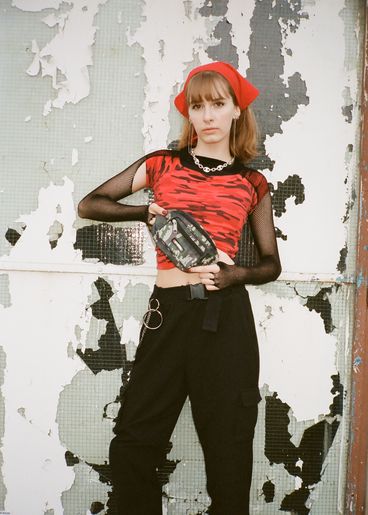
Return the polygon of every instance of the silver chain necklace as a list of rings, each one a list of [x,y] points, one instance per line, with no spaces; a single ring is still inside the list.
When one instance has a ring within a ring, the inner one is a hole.
[[[212,172],[221,171],[225,168],[232,165],[234,161],[235,157],[232,157],[230,161],[219,165],[215,167],[210,168],[201,164],[199,160],[195,154],[193,148],[190,148],[190,153],[197,167],[198,167],[206,173]]]

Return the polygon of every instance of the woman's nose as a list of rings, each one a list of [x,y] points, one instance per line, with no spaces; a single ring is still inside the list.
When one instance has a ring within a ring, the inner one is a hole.
[[[203,119],[206,121],[210,121],[213,119],[213,115],[212,106],[208,105],[205,105],[203,111]]]

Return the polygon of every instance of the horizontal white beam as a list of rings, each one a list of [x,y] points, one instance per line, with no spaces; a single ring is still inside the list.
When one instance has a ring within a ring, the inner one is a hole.
[[[102,275],[125,275],[154,277],[157,273],[156,268],[152,266],[138,265],[116,265],[110,264],[81,262],[75,263],[53,263],[10,261],[4,260],[0,262],[0,273],[6,273],[15,271],[30,272],[61,273],[72,273]],[[352,284],[356,283],[356,276],[346,277],[336,273],[309,273],[283,272],[278,278],[277,282],[314,282],[331,283]]]

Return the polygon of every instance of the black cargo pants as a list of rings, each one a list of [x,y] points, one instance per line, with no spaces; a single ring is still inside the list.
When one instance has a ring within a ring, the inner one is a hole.
[[[195,426],[204,452],[208,493],[212,501],[209,511],[210,515],[249,515],[249,493],[252,471],[252,445],[257,415],[257,405],[260,399],[258,384],[259,364],[258,345],[248,293],[242,285],[208,293],[200,284],[194,287],[154,288],[151,299],[158,299],[163,321],[159,329],[146,331],[138,347],[130,379],[124,395],[114,431],[116,435],[110,446],[110,464],[112,468],[114,488],[119,496],[119,515],[162,515],[162,496],[156,473],[185,400],[189,396]],[[149,323],[151,328],[161,323],[160,313],[153,311]],[[151,308],[157,308],[158,302],[151,300]],[[199,298],[205,293],[209,299]]]

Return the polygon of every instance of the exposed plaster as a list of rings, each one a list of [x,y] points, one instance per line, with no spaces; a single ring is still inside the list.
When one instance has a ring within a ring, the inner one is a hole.
[[[12,316],[12,323],[5,327],[16,341],[22,341],[21,352],[15,353],[8,343],[10,353],[9,388],[17,388],[16,375],[30,364],[33,368],[27,377],[30,384],[34,373],[36,378],[43,373],[41,364],[56,362],[64,368],[64,362],[78,364],[73,371],[68,370],[61,379],[51,377],[52,396],[40,404],[51,406],[50,420],[52,421],[60,391],[62,391],[62,401],[59,405],[58,417],[63,428],[63,438],[75,451],[75,457],[70,451],[66,452],[66,464],[60,458],[65,448],[55,437],[55,447],[49,452],[44,452],[44,441],[30,438],[31,430],[37,420],[34,411],[35,404],[43,399],[41,389],[37,389],[31,384],[32,399],[17,394],[16,403],[10,395],[11,390],[6,390],[9,397],[7,408],[14,414],[14,423],[9,419],[8,431],[14,426],[19,434],[20,419],[27,425],[27,429],[21,435],[37,449],[41,448],[44,461],[36,454],[34,462],[30,459],[23,460],[24,468],[30,471],[33,487],[41,483],[49,495],[42,508],[44,513],[58,512],[57,507],[53,508],[53,496],[60,497],[61,481],[56,485],[50,485],[37,471],[39,466],[50,467],[50,460],[56,468],[48,470],[64,478],[69,485],[64,485],[63,506],[65,515],[77,515],[76,509],[81,510],[81,514],[92,513],[106,503],[109,488],[105,481],[108,473],[106,462],[108,437],[116,413],[120,376],[121,358],[125,364],[123,371],[123,384],[126,384],[138,337],[138,322],[146,301],[142,300],[148,296],[149,284],[154,280],[137,276],[134,284],[125,277],[110,277],[98,280],[94,285],[90,282],[96,278],[75,280],[71,281],[68,275],[64,278],[63,291],[60,284],[48,281],[37,273],[37,280],[32,282],[27,279],[22,285],[19,279],[13,291],[16,295],[15,309],[19,320],[19,313],[26,313],[24,321],[31,328],[29,332],[18,327],[14,333],[13,326],[17,319],[15,311]],[[339,161],[340,157],[323,161],[324,147],[314,149],[307,167],[303,162],[310,157],[304,148],[298,147],[298,143],[303,142],[311,148],[311,143],[306,141],[310,133],[315,131],[316,111],[311,117],[309,109],[320,109],[323,104],[323,95],[319,95],[316,76],[320,76],[318,70],[313,73],[313,64],[308,64],[310,48],[305,48],[305,40],[312,35],[316,40],[316,48],[324,48],[328,43],[328,39],[323,39],[316,19],[319,14],[314,8],[315,2],[279,2],[278,8],[283,8],[286,14],[284,19],[280,19],[276,8],[277,2],[258,1],[255,13],[255,2],[249,2],[243,15],[235,16],[242,8],[238,2],[221,2],[222,7],[228,3],[227,20],[207,20],[200,11],[204,6],[202,2],[184,2],[184,15],[181,3],[173,2],[176,15],[168,13],[161,36],[162,20],[159,3],[155,2],[143,8],[148,18],[142,21],[141,29],[134,34],[142,45],[146,65],[147,91],[146,120],[147,138],[153,138],[152,148],[165,145],[166,126],[159,119],[168,107],[169,90],[171,95],[183,80],[183,70],[187,71],[194,64],[208,61],[204,48],[205,43],[213,43],[209,36],[210,23],[218,25],[218,40],[209,51],[213,56],[230,55],[238,60],[241,71],[245,70],[248,58],[242,45],[248,42],[248,34],[252,28],[252,38],[258,38],[257,43],[269,31],[266,40],[267,46],[266,51],[272,52],[268,58],[276,63],[271,66],[271,72],[276,72],[277,87],[271,91],[273,99],[277,99],[275,103],[268,103],[269,110],[267,114],[273,122],[266,130],[276,129],[283,132],[283,139],[277,139],[277,134],[267,141],[267,150],[271,157],[266,164],[271,165],[275,161],[274,176],[283,185],[294,173],[297,178],[301,178],[297,189],[289,187],[280,192],[280,199],[277,203],[277,208],[283,212],[283,224],[279,231],[287,239],[288,248],[286,255],[292,256],[295,263],[307,265],[309,271],[318,269],[323,257],[315,250],[327,242],[314,241],[309,230],[323,224],[323,234],[330,234],[341,222],[336,209],[341,200],[341,189],[339,184],[337,193],[334,189],[334,202],[328,206],[333,210],[334,223],[326,223],[325,219],[313,220],[313,213],[320,213],[325,199],[322,194],[327,185],[335,184],[333,179],[340,175],[339,169],[331,170]],[[326,434],[331,445],[331,429],[335,430],[338,417],[332,422],[331,417],[336,416],[340,409],[343,390],[334,362],[338,330],[331,326],[341,328],[342,318],[334,319],[333,306],[341,307],[341,300],[334,295],[325,292],[330,301],[327,314],[308,310],[307,298],[314,298],[315,308],[319,306],[317,299],[321,287],[317,284],[314,291],[302,291],[301,287],[296,288],[299,296],[295,297],[295,291],[291,285],[288,299],[270,290],[266,293],[251,293],[254,298],[255,319],[260,321],[259,331],[261,347],[269,357],[265,372],[265,382],[273,387],[266,394],[272,398],[276,394],[279,408],[288,414],[284,416],[284,423],[288,418],[290,423],[282,426],[282,435],[287,437],[286,443],[295,453],[295,448],[299,449],[306,430],[317,431],[316,445],[320,445]],[[117,246],[110,254],[104,250],[95,250],[103,240],[103,246],[109,246],[113,237],[117,238],[119,246],[120,239],[129,237],[129,233],[113,232],[112,227],[104,229],[94,229],[85,232],[82,245],[80,236],[77,237],[77,245],[73,247],[75,233],[72,229],[74,213],[70,205],[72,189],[70,181],[66,180],[60,190],[54,190],[55,186],[49,186],[39,200],[39,206],[35,212],[26,216],[27,228],[9,233],[9,237],[13,243],[13,257],[20,260],[26,256],[32,260],[55,263],[53,264],[81,262],[81,249],[85,257],[89,251],[90,257],[107,263],[111,260],[121,263]],[[187,406],[184,415],[176,429],[173,438],[174,446],[168,450],[167,470],[163,472],[162,481],[165,485],[167,513],[176,514],[178,509],[201,513],[208,501],[205,491],[203,463]],[[267,467],[260,461],[256,472],[260,471],[263,477],[256,477],[255,487],[260,490],[256,502],[263,515],[275,513],[275,505],[279,509],[281,502],[285,502],[283,511],[289,511],[285,505],[296,507],[302,496],[306,497],[308,492],[301,489],[302,485],[300,477],[288,473],[283,462]],[[323,475],[316,488],[309,490],[309,497],[305,504],[313,505],[312,501],[317,503],[315,514],[321,513],[322,505],[318,505],[318,496],[331,495],[327,491],[331,478],[336,480],[338,465],[335,460],[341,450],[337,445],[333,453],[328,453],[325,461],[330,460],[327,465],[327,473],[325,483]],[[123,250],[123,262],[130,263],[146,258],[152,259],[153,254],[152,249],[139,230],[131,235],[130,243]],[[252,70],[262,70],[259,80],[261,84],[273,85],[272,73],[268,73],[267,60],[263,63],[256,61],[264,55],[261,47],[253,47],[253,51],[249,53]],[[98,457],[87,454],[93,452],[94,443],[92,439],[84,444],[85,435],[70,422],[78,420],[80,403],[86,421],[85,428],[94,438],[102,429],[103,436],[98,442]],[[10,501],[15,494],[15,486],[19,478],[8,471],[18,456],[9,448],[16,443],[8,436],[6,443],[8,467],[6,471],[6,480],[11,486]],[[309,387],[311,375],[315,379],[315,383],[321,390],[320,404],[311,406],[315,401],[309,397],[314,394]],[[50,439],[55,436],[57,429],[47,420],[43,426],[35,428]],[[290,96],[294,99],[288,104],[284,104],[282,112],[273,116],[279,94],[285,96],[285,103]],[[78,297],[73,306],[67,306],[68,321],[64,316],[54,327],[54,318],[58,317],[70,301],[71,293]],[[264,460],[262,450],[264,440],[263,427],[259,427],[259,434],[256,435],[260,460]],[[323,264],[329,271],[336,262],[336,249],[342,249],[340,238],[338,242],[333,243],[334,258]],[[303,472],[309,461],[295,456],[295,468]],[[295,207],[297,195],[301,194],[301,188],[306,192],[307,204]],[[154,29],[154,42],[159,31],[163,42],[157,48],[152,45],[151,33]],[[302,20],[301,10],[307,8],[311,15],[306,30],[306,19]],[[194,26],[205,40],[193,42],[194,33],[190,33]],[[335,17],[319,6],[323,19],[333,21]],[[316,195],[313,188],[316,177],[320,180],[321,196]],[[269,23],[264,25],[265,33],[258,29],[264,14],[268,15]],[[28,348],[23,354],[23,349],[29,342],[36,343],[36,356]],[[37,11],[41,9],[39,2],[32,1],[25,4],[29,10],[38,5]],[[346,126],[341,111],[333,113],[333,123],[341,117]],[[326,322],[330,319],[332,334],[326,335]],[[323,184],[323,177],[316,169],[317,164],[328,177]],[[46,313],[44,319],[35,306],[45,307]],[[55,18],[48,16],[46,24],[55,26]],[[160,101],[155,105],[155,84],[159,85],[157,92]],[[207,1],[205,7],[217,9],[216,3]],[[22,286],[26,291],[26,298],[23,304],[18,298],[23,294]],[[98,408],[91,406],[97,390]],[[263,490],[264,484],[269,497],[264,505],[260,504],[266,497]],[[357,373],[360,369],[360,361],[356,360],[353,367]],[[338,37],[341,29],[333,25],[331,29]],[[313,93],[311,104],[306,108],[311,87]],[[292,270],[293,263],[283,259],[283,264]],[[316,57],[317,65],[321,65],[322,57],[325,63],[326,56]],[[61,208],[55,203],[58,197],[62,197]],[[82,461],[91,456],[90,466]],[[341,77],[334,77],[331,82],[338,81],[341,85]],[[303,209],[303,216],[295,216],[299,209]],[[30,295],[29,288],[37,292],[36,297]],[[148,124],[154,119],[155,132]],[[56,355],[52,354],[49,347],[58,349]],[[89,366],[93,373],[80,362],[80,358]],[[285,72],[280,64],[282,59],[286,63]],[[51,226],[53,237],[51,246],[49,234]],[[80,309],[80,305],[87,306],[87,313]],[[243,41],[239,43],[234,43],[239,35]],[[106,397],[98,391],[107,389]],[[285,499],[286,493],[295,495],[291,498]],[[353,109],[351,126],[356,116]],[[47,293],[51,286],[54,297]],[[295,395],[292,399],[290,394],[295,387]],[[66,474],[65,466],[73,467]],[[231,43],[237,47],[237,57]],[[300,256],[306,257],[306,262],[300,261]],[[318,469],[318,462],[314,460],[314,468]],[[309,264],[310,255],[316,260]],[[340,361],[346,358],[341,351]],[[338,63],[332,60],[333,66],[338,67]],[[275,360],[282,349],[279,361]],[[63,230],[60,236],[58,230],[61,226]],[[316,164],[316,157],[323,160]],[[354,98],[354,90],[348,91]],[[82,390],[85,397],[79,399]],[[305,241],[311,242],[307,249]],[[341,43],[339,38],[334,48]],[[75,353],[79,346],[79,357]],[[190,24],[182,23],[185,18]],[[98,495],[91,495],[99,489]],[[18,0],[17,6],[24,5]],[[334,4],[326,2],[330,8]],[[102,412],[102,420],[97,419]],[[84,502],[78,504],[80,497]],[[251,25],[256,19],[258,24]],[[281,334],[282,340],[276,341]],[[237,34],[238,27],[243,28]],[[148,62],[152,57],[152,66]],[[295,77],[291,81],[286,77]],[[188,452],[188,440],[191,444]],[[47,218],[42,224],[42,217]],[[286,375],[283,383],[282,374]],[[23,385],[24,390],[30,385]],[[172,74],[168,80],[167,73]],[[37,228],[40,233],[37,239]],[[332,445],[337,441],[335,436]],[[253,19],[249,17],[253,11]],[[40,361],[35,363],[37,356]],[[38,324],[42,330],[37,330]],[[57,371],[60,378],[62,373]],[[340,139],[336,144],[340,146]],[[279,52],[281,57],[278,62]],[[248,28],[248,32],[242,32]],[[92,233],[99,230],[97,234]]]
[[[77,344],[73,329],[78,319],[83,315],[92,277],[74,275],[13,272],[9,274],[12,305],[1,313],[2,344],[6,353],[7,366],[3,389],[5,404],[5,430],[3,444],[3,475],[7,490],[5,506],[12,513],[24,513],[26,506],[29,513],[42,513],[47,509],[54,509],[56,513],[62,513],[61,493],[73,480],[73,474],[64,464],[65,449],[59,440],[57,423],[55,422],[59,396],[64,385],[69,383],[75,375],[84,365],[77,356],[70,358],[67,351],[67,341]],[[19,454],[19,441],[28,442]],[[19,483],[22,483],[22,496],[19,496]],[[4,335],[12,335],[10,339]]]
[[[5,430],[5,401],[2,388],[4,381],[4,376],[6,368],[6,356],[4,350],[0,345],[0,450],[1,448],[0,455],[0,509],[4,509],[5,498],[6,496],[7,490],[3,474],[3,466],[4,462],[2,449],[3,447],[3,438]],[[2,309],[0,305],[0,314]]]
[[[62,236],[63,232],[63,225],[57,220],[56,219],[52,225],[51,225],[47,234],[49,238],[49,242],[52,249],[56,247],[59,239]]]
[[[0,273],[0,305],[1,305],[5,308],[9,307],[11,304],[11,299],[9,289],[9,278],[8,274],[2,273]]]
[[[275,493],[275,485],[272,481],[268,479],[262,486],[262,494],[264,495],[264,499],[266,503],[273,502]]]
[[[228,62],[237,68],[238,68],[238,52],[236,47],[233,43],[232,38],[233,32],[232,25],[227,18],[227,15],[219,19],[213,31],[213,38],[219,43],[209,45],[206,50],[207,53],[210,58],[215,61],[224,61]],[[213,3],[211,1],[211,7],[207,6],[210,2],[208,2],[198,11],[204,16],[210,17],[215,16],[222,16],[226,13],[229,1],[230,0],[223,0]]]
[[[62,0],[12,0],[12,6],[16,7],[22,10],[27,11],[33,12],[40,11],[46,9],[52,8],[57,9],[62,2]]]
[[[99,338],[97,351],[89,347],[82,349],[78,347],[77,353],[90,369],[95,374],[103,370],[114,370],[119,369],[123,366],[126,359],[126,353],[125,348],[120,342],[121,338],[115,322],[114,317],[109,301],[113,294],[112,286],[105,280],[101,278],[94,282],[99,294],[99,299],[89,306],[95,319],[100,319],[106,321],[106,330],[103,335]]]
[[[103,416],[105,406],[113,400],[117,398],[121,384],[121,369],[109,371],[104,370],[96,374],[87,369],[79,371],[63,389],[60,395],[57,411],[57,418],[60,440],[65,448],[84,462],[101,465],[106,464],[108,459],[108,448],[113,435],[113,419]]]
[[[206,489],[204,463],[202,450],[199,444],[197,435],[195,431],[189,401],[187,400],[180,415],[178,422],[171,437],[171,441],[173,446],[166,458],[176,465],[175,466],[170,477],[170,481],[164,486],[165,497],[167,501],[168,513],[172,515],[190,510],[191,513],[205,513],[207,507],[210,501]],[[185,443],[189,441],[191,442],[190,447]]]
[[[286,212],[286,200],[294,196],[294,201],[295,205],[303,203],[305,199],[305,189],[301,178],[297,175],[292,176],[288,176],[284,182],[278,181],[275,188],[271,183],[270,188],[271,193],[272,191],[272,203],[275,216],[278,217],[282,216],[282,214]]]
[[[78,162],[79,158],[78,155],[79,157],[78,149],[74,148],[72,149],[71,162],[71,166],[75,166]]]
[[[85,515],[88,513],[100,513],[94,509],[99,502],[102,507],[107,507],[108,497],[111,487],[107,484],[99,480],[99,475],[92,467],[85,463],[75,463],[72,470],[75,476],[74,482],[69,489],[63,492],[62,497],[63,515]]]
[[[305,305],[310,311],[314,310],[319,313],[324,323],[326,333],[332,332],[335,328],[332,321],[331,304],[330,297],[332,296],[333,290],[339,289],[339,286],[321,288],[319,292],[312,296],[308,296],[306,300]]]
[[[239,71],[244,75],[247,75],[247,70],[249,66],[248,47],[244,44],[250,40],[251,32],[250,23],[255,6],[257,0],[247,0],[247,2],[236,2],[232,1],[228,2],[228,8],[226,18],[231,25],[231,31],[232,43],[237,50],[237,59]]]
[[[318,420],[319,415],[328,413],[331,400],[331,381],[330,377],[336,373],[335,355],[337,347],[337,341],[335,336],[325,333],[322,318],[316,313],[307,311],[297,298],[291,299],[278,297],[269,292],[265,295],[261,290],[252,288],[250,291],[260,343],[261,365],[260,384],[266,383],[271,391],[277,392],[279,398],[290,406],[297,420]],[[269,310],[265,311],[264,305],[270,305],[272,309],[272,317],[269,316]],[[313,378],[313,388],[309,387],[311,375]],[[300,332],[301,326],[309,329]]]
[[[208,62],[203,47],[209,36],[204,18],[198,14],[198,10],[203,4],[202,0],[192,0],[191,5],[190,19],[188,15],[188,4],[184,5],[182,0],[173,0],[165,4],[165,17],[162,16],[162,3],[158,0],[143,3],[142,14],[142,24],[135,32],[127,34],[129,46],[138,43],[142,48],[142,56],[144,60],[144,72],[146,77],[145,96],[143,107],[143,133],[145,151],[165,148],[170,128],[169,123],[169,111],[171,107],[169,101],[175,87],[182,84],[187,70],[187,63],[191,63],[197,53],[201,61]],[[160,48],[160,40],[165,41],[164,53]]]
[[[303,183],[305,190],[305,201],[298,207],[287,205],[286,213],[276,223],[282,233],[287,235],[287,240],[280,240],[280,252],[284,269],[291,271],[297,261],[299,270],[308,271],[313,269],[322,273],[336,269],[340,250],[346,243],[346,231],[342,222],[344,207],[350,199],[351,193],[342,180],[337,178],[345,175],[345,153],[348,144],[354,142],[357,117],[355,112],[352,124],[347,124],[341,112],[341,90],[337,89],[335,84],[344,84],[346,75],[344,68],[344,28],[341,18],[336,14],[343,5],[343,0],[333,3],[335,15],[331,16],[331,1],[305,6],[309,21],[303,20],[296,31],[287,33],[288,46],[292,49],[292,56],[285,55],[283,73],[286,78],[298,73],[305,82],[309,102],[306,107],[300,106],[294,117],[282,123],[282,136],[275,134],[266,138],[266,148],[268,153],[276,163],[272,173],[281,181],[292,172],[303,178]],[[327,191],[334,196],[328,210],[324,209]],[[305,45],[305,41],[313,36],[313,45]],[[356,98],[356,91],[354,87],[349,93]],[[326,145],[326,134],[329,141],[333,141],[333,145]],[[331,33],[336,34],[332,42],[330,37]],[[325,69],[327,62],[329,63],[328,74]],[[325,26],[327,19],[329,24],[327,31]],[[319,78],[323,76],[323,88]],[[313,251],[306,252],[306,246]],[[315,249],[324,249],[316,253]]]
[[[114,286],[101,277],[94,283],[88,301],[89,308],[85,322],[77,326],[77,332],[80,336],[78,353],[91,370],[82,371],[74,377],[70,385],[66,386],[60,397],[57,419],[59,423],[60,437],[69,450],[66,456],[69,466],[80,462],[87,463],[99,474],[100,481],[104,483],[111,481],[109,468],[107,464],[109,443],[113,435],[112,430],[119,406],[118,402],[122,381],[124,386],[127,382],[138,341],[141,317],[145,308],[136,302],[140,297],[147,303],[149,290],[140,277],[130,281],[125,277],[110,277],[110,281]],[[162,482],[167,482],[169,475],[175,467],[168,459],[163,469]],[[105,330],[99,334],[91,335],[94,320],[102,324]],[[109,506],[114,504],[114,492],[108,494]],[[70,422],[78,412],[78,423],[74,427]],[[85,428],[88,427],[88,434],[94,434],[92,439],[86,438]],[[97,504],[90,508],[91,514],[101,505]],[[75,490],[72,499],[78,494]],[[92,346],[87,342],[93,340]]]
[[[5,237],[8,242],[13,246],[16,244],[26,227],[26,225],[19,222],[13,222],[11,227],[8,228],[5,234]]]
[[[13,0],[12,5],[24,11],[41,11],[44,7],[58,9],[63,5],[68,4],[71,8],[65,12],[53,13],[44,18],[43,22],[51,28],[57,27],[58,32],[43,48],[39,49],[37,42],[32,40],[32,51],[35,55],[32,63],[26,72],[33,77],[41,74],[42,78],[49,75],[52,79],[52,86],[57,92],[57,97],[46,101],[43,113],[46,117],[54,107],[61,108],[67,103],[75,104],[90,94],[90,85],[88,67],[93,64],[92,55],[92,46],[95,40],[95,35],[97,28],[94,24],[94,19],[101,5],[105,4],[108,0],[46,0],[46,2],[38,0]],[[72,54],[73,59],[69,59]]]
[[[48,187],[40,189],[38,197],[38,208],[29,214],[20,215],[17,221],[23,223],[26,227],[21,236],[11,250],[8,256],[2,256],[3,261],[22,261],[26,255],[27,261],[46,262],[52,262],[57,263],[79,261],[81,256],[79,252],[75,250],[73,246],[75,239],[75,231],[73,224],[75,217],[75,209],[72,195],[74,187],[73,183],[66,176],[62,185],[55,185],[51,183]],[[50,227],[56,223],[63,227],[63,232],[57,241],[57,245],[53,248],[51,248],[48,235]]]
[[[83,259],[97,259],[103,263],[140,265],[144,263],[144,248],[147,243],[147,237],[143,224],[136,224],[132,227],[120,227],[106,223],[88,225],[78,229],[77,228],[76,239],[74,246],[82,251]]]
[[[248,54],[249,58],[249,69],[246,76],[260,89],[260,95],[256,100],[254,106],[262,131],[263,137],[271,137],[275,134],[284,132],[281,125],[294,117],[301,105],[308,105],[309,101],[306,91],[306,82],[298,70],[288,74],[285,68],[285,57],[282,53],[283,44],[292,32],[300,31],[301,19],[308,16],[301,9],[300,2],[296,0],[279,2],[276,6],[271,0],[266,0],[261,2],[256,2],[254,8],[250,22],[251,32]],[[266,152],[266,158],[257,160],[257,167],[273,169],[274,164],[273,155]]]
[[[226,16],[227,12],[229,0],[218,0],[214,2],[211,0],[205,0],[202,7],[199,9],[199,13],[204,17],[217,16]]]
[[[265,384],[262,388],[263,397],[277,398],[276,406],[283,410],[286,423],[283,428],[276,429],[271,425],[281,418],[275,415],[271,416],[268,423],[262,419],[263,402],[260,406],[260,418],[256,433],[256,444],[263,441],[261,427],[265,426],[266,435],[264,442],[268,437],[271,453],[267,456],[272,460],[276,459],[286,467],[291,475],[295,474],[295,483],[292,489],[286,488],[279,470],[266,472],[268,467],[259,466],[267,475],[263,482],[270,480],[275,486],[275,497],[264,504],[262,514],[273,514],[275,509],[288,512],[307,513],[318,515],[326,508],[326,495],[330,496],[333,491],[339,509],[338,513],[343,513],[341,490],[344,484],[344,459],[341,455],[342,446],[348,432],[348,418],[342,418],[343,404],[349,413],[345,390],[340,379],[340,373],[331,375],[329,382],[329,406],[319,417],[311,420],[296,418],[292,410],[279,393],[272,393]],[[331,325],[335,327],[332,332],[336,337],[336,361],[343,376],[344,383],[349,385],[349,363],[345,362],[346,356],[341,355],[347,352],[345,339],[349,337],[349,316],[341,315],[341,306],[346,304],[346,296],[349,292],[349,288],[334,287],[333,291],[318,284],[296,283],[293,288],[299,297],[289,296],[290,300],[302,302],[307,309],[308,299],[316,299],[321,291],[330,301],[331,310],[323,316],[326,321],[331,320]],[[264,309],[267,320],[272,320],[273,314],[272,303],[268,303]],[[319,390],[318,374],[314,375],[314,364],[311,374],[313,378],[313,387],[306,389]],[[299,319],[296,326],[301,328],[310,335],[310,325]],[[262,333],[259,332],[260,347],[263,348],[264,344]],[[294,343],[298,347],[300,343],[300,330]],[[334,474],[333,467],[339,470],[339,481]],[[260,288],[269,293],[267,285]],[[315,452],[318,446],[322,446],[319,454]],[[289,446],[290,448],[282,459],[282,454]],[[294,471],[290,468],[291,462],[296,467]],[[257,477],[257,484],[261,486],[260,478]],[[283,288],[279,293],[284,292],[284,297],[287,290]],[[276,328],[272,338],[279,333]],[[259,495],[264,495],[263,490],[258,490]],[[275,357],[279,349],[273,349]],[[265,487],[273,488],[268,482]],[[295,384],[288,374],[294,388]],[[290,319],[297,319],[289,314]],[[284,431],[284,439],[280,437]],[[306,348],[302,341],[301,347]],[[274,463],[270,468],[274,470]],[[281,492],[285,496],[280,498]]]
[[[344,67],[348,72],[355,71],[359,57],[360,50],[359,41],[360,36],[359,31],[359,17],[361,13],[361,2],[358,0],[345,0],[343,7],[340,11],[339,14],[344,23]],[[356,80],[354,80],[355,74],[349,76],[349,82],[353,81],[354,85],[354,93],[356,93]]]
[[[108,322],[105,320],[99,320],[94,317],[91,317],[90,325],[89,326],[86,341],[84,348],[89,348],[94,350],[98,350],[98,343],[101,337],[106,333]]]
[[[6,354],[7,366],[3,389],[5,404],[5,430],[3,442],[3,473],[6,490],[5,508],[14,513],[43,513],[52,510],[61,514],[61,493],[73,480],[73,472],[66,468],[64,461],[65,450],[58,437],[58,427],[55,421],[59,396],[62,389],[85,364],[75,355],[68,352],[68,342],[76,349],[78,343],[74,329],[77,322],[83,315],[93,276],[85,276],[44,273],[27,273],[12,271],[9,275],[9,292],[12,304],[0,312],[2,332],[0,336],[2,345]],[[26,255],[28,262],[48,263],[79,262],[81,256],[74,248],[75,231],[73,227],[75,213],[72,195],[73,183],[65,177],[63,184],[58,186],[52,184],[40,190],[37,209],[19,219],[27,226],[7,257],[2,257],[2,261],[21,262]],[[64,229],[55,247],[51,249],[48,232],[56,220]],[[27,445],[19,454],[19,441],[26,441]],[[22,496],[19,496],[19,482],[22,482]],[[39,485],[43,486],[41,493]]]
[[[266,425],[265,454],[271,463],[283,463],[287,471],[295,477],[295,490],[285,495],[280,506],[281,511],[290,511],[302,514],[309,514],[308,499],[315,486],[321,479],[324,461],[331,446],[340,422],[335,419],[330,420],[326,419],[318,422],[309,427],[304,429],[299,445],[295,446],[291,441],[291,435],[287,429],[289,421],[288,413],[289,407],[278,399],[275,394],[266,398]]]

